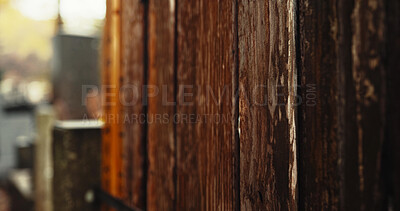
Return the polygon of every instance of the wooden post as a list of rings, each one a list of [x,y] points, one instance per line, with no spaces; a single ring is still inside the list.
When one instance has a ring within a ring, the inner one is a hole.
[[[300,20],[301,84],[301,95],[303,102],[300,107],[299,130],[299,187],[299,208],[307,210],[314,209],[368,210],[369,209],[380,210],[387,206],[383,203],[382,176],[381,172],[383,143],[384,136],[386,83],[384,61],[384,28],[385,22],[384,1],[373,0],[337,1],[316,1],[300,0]]]
[[[239,146],[237,134],[238,111],[237,104],[237,76],[238,72],[237,61],[237,6],[235,1],[177,1],[177,43],[176,52],[177,59],[176,110],[177,174],[177,200],[176,207],[183,210],[239,210]]]
[[[333,1],[318,1],[300,0],[299,5],[299,46],[301,63],[299,67],[300,71],[300,90],[302,102],[299,107],[298,147],[299,151],[299,209],[310,210],[330,209],[335,210],[340,210],[340,185],[343,178],[339,162],[344,143],[339,125],[341,120],[340,115],[344,112],[343,103],[340,98],[343,86],[342,79],[337,67],[338,57],[337,49],[339,44],[338,39],[339,34],[338,21],[337,3]]]
[[[102,132],[103,136],[102,149],[102,185],[103,189],[115,197],[123,198],[124,192],[124,182],[122,178],[124,175],[123,163],[122,159],[123,153],[123,125],[123,111],[120,99],[120,90],[123,80],[121,74],[121,0],[107,0],[107,4],[106,21],[104,29],[103,48],[103,67],[102,71],[103,99],[103,120],[105,124]]]
[[[52,131],[54,118],[54,114],[53,110],[49,107],[42,107],[37,108],[36,114],[37,136],[35,142],[34,177],[35,203],[35,210],[49,211],[53,211],[52,200],[52,186],[53,170],[52,143]]]
[[[147,156],[146,141],[146,126],[145,121],[146,117],[144,101],[145,83],[147,83],[147,56],[147,4],[140,0],[135,0],[131,1],[122,1],[122,44],[123,48],[122,55],[122,68],[123,88],[122,88],[124,107],[124,119],[127,118],[124,122],[125,127],[124,146],[124,155],[125,183],[126,202],[129,204],[141,209],[146,209],[146,184],[147,166],[146,162]]]
[[[239,106],[240,130],[240,198],[241,208],[245,210],[297,210],[297,179],[296,122],[297,88],[296,45],[296,1],[292,0],[282,1],[266,1],[242,1],[239,5],[239,84],[240,93]]]
[[[96,208],[86,197],[89,190],[100,187],[101,183],[101,125],[98,120],[92,121],[85,120],[81,121],[70,121],[56,122],[53,133],[53,161],[54,165],[53,190],[53,204],[54,210],[66,211],[85,210],[96,210]]]
[[[175,24],[175,0],[169,1],[149,1],[148,10],[148,78],[147,98],[148,100],[148,112],[147,116],[148,129],[147,133],[148,141],[148,170],[147,193],[147,209],[152,210],[168,210],[175,209],[175,186],[176,150],[173,118],[174,112],[174,105],[169,102],[174,102],[175,72],[174,68]],[[157,117],[162,115],[166,117],[165,122]]]

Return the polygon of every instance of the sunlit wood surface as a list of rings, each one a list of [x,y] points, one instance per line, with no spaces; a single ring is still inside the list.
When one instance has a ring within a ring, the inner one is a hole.
[[[119,118],[122,111],[122,107],[119,100],[119,89],[121,84],[120,80],[121,74],[121,51],[120,47],[121,43],[121,28],[120,24],[121,20],[120,12],[121,0],[107,0],[107,5],[106,20],[104,28],[103,43],[102,75],[103,95],[103,119],[105,123],[103,130],[102,153],[102,187],[111,194],[116,197],[123,197],[122,190],[122,178],[123,174],[122,165],[122,137],[123,133],[122,128],[122,123]]]

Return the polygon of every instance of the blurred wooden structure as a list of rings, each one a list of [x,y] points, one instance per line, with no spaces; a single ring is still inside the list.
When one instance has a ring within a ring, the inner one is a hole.
[[[107,191],[112,195],[116,197],[122,197],[123,189],[123,170],[122,131],[122,123],[123,119],[119,119],[123,111],[120,102],[120,95],[118,91],[120,89],[122,81],[121,72],[121,0],[107,0],[107,6],[106,19],[104,29],[102,48],[102,75],[103,99],[102,103],[103,107],[103,119],[105,123],[102,133],[103,138],[102,147],[102,188]]]
[[[93,205],[92,201],[94,197],[90,191],[101,186],[101,131],[102,125],[100,121],[95,120],[91,121],[87,120],[76,120],[74,121],[57,121],[54,126],[53,131],[53,143],[52,145],[54,174],[52,182],[52,202],[53,210],[67,211],[82,210],[88,211],[93,210],[99,210],[99,208]]]
[[[312,210],[328,209],[337,210],[400,209],[399,157],[400,136],[397,131],[400,122],[398,89],[394,86],[399,83],[399,19],[400,5],[397,1],[357,0],[311,1],[307,0],[207,1],[109,0],[103,50],[103,83],[121,88],[119,93],[105,99],[115,104],[105,108],[105,116],[112,114],[118,116],[121,121],[117,123],[105,118],[103,153],[103,185],[113,194],[124,199],[127,204],[150,210]],[[126,116],[128,121],[121,122]]]
[[[34,175],[35,205],[35,210],[49,211],[53,211],[52,200],[52,189],[53,167],[52,140],[53,140],[52,131],[54,119],[55,117],[53,109],[51,107],[43,106],[39,106],[36,113],[37,137],[35,143]]]

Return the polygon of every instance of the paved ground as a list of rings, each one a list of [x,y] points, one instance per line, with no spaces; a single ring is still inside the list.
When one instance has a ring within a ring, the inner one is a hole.
[[[34,136],[34,118],[30,112],[8,112],[8,113],[3,110],[3,105],[1,95],[0,97],[0,180],[7,176],[8,173],[11,168],[15,167],[16,163],[16,148],[17,140],[21,141],[26,140],[32,140]]]

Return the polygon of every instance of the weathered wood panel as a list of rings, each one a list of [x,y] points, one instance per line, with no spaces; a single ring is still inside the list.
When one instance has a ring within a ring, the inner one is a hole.
[[[296,123],[296,107],[296,92],[297,78],[295,40],[296,25],[295,21],[296,9],[296,3],[292,0],[285,1],[239,1],[239,80],[240,98],[239,102],[240,130],[240,191],[241,209],[246,210],[297,210],[297,200]]]
[[[234,210],[239,209],[238,186],[238,169],[237,114],[235,92],[237,85],[236,79],[237,75],[236,59],[237,51],[235,16],[236,12],[236,6],[235,1],[179,1],[177,12],[177,113],[176,121],[177,149],[177,208],[184,210]]]
[[[338,22],[336,0],[328,1],[319,1],[299,0],[299,37],[300,67],[299,65],[301,86],[299,87],[302,101],[299,107],[298,141],[299,159],[298,157],[299,169],[299,210],[320,210],[324,209],[333,210],[339,210],[341,172],[339,166],[339,161],[340,157],[339,148],[342,140],[339,133],[339,107],[343,105],[339,101],[339,89],[344,85],[339,83],[339,76],[337,68]]]
[[[174,103],[175,98],[174,94],[175,80],[174,70],[175,28],[175,0],[163,1],[149,1],[148,24],[148,56],[149,60],[147,97],[148,97],[148,164],[147,199],[147,209],[152,210],[172,210],[175,206],[175,181],[174,176],[176,162],[175,155],[176,155],[173,117],[174,117]]]
[[[150,1],[145,3],[136,1],[123,2],[124,36],[124,84],[139,86],[148,84],[144,91],[139,87],[136,99],[132,90],[124,92],[129,100],[135,98],[137,104],[126,106],[125,114],[148,114],[145,123],[131,122],[125,125],[128,134],[125,138],[127,146],[126,159],[128,198],[133,205],[153,210],[164,209],[195,209],[306,210],[313,209],[354,210],[381,209],[385,207],[381,166],[385,124],[390,125],[387,145],[395,150],[398,143],[397,132],[398,121],[396,84],[398,80],[398,52],[384,38],[393,39],[393,45],[398,47],[398,3],[375,0],[341,0],[319,1],[300,0],[220,1]],[[385,105],[386,86],[392,99]],[[394,151],[388,149],[388,155],[398,159]],[[297,78],[302,86],[297,97]],[[396,182],[397,166],[393,177],[391,181]],[[388,23],[388,34],[385,33],[384,23]],[[385,107],[390,118],[385,120]],[[395,186],[392,191],[396,194],[399,189]]]
[[[343,1],[300,1],[300,25],[301,77],[303,102],[301,106],[299,136],[298,142],[300,147],[299,158],[299,201],[300,209],[324,209],[363,210],[370,209],[379,210],[384,207],[383,200],[381,166],[381,156],[384,133],[385,111],[385,85],[384,56],[384,8],[383,1],[369,0]],[[307,103],[315,97],[316,102],[315,106],[311,106]],[[309,94],[315,88],[314,95]]]
[[[125,182],[126,202],[138,208],[145,209],[146,197],[146,153],[145,108],[143,102],[144,92],[143,88],[146,80],[146,46],[146,5],[141,0],[134,0],[130,1],[122,1],[122,56],[123,84],[122,88],[123,98],[122,102],[125,110],[124,115],[125,134],[124,139],[124,154]]]

